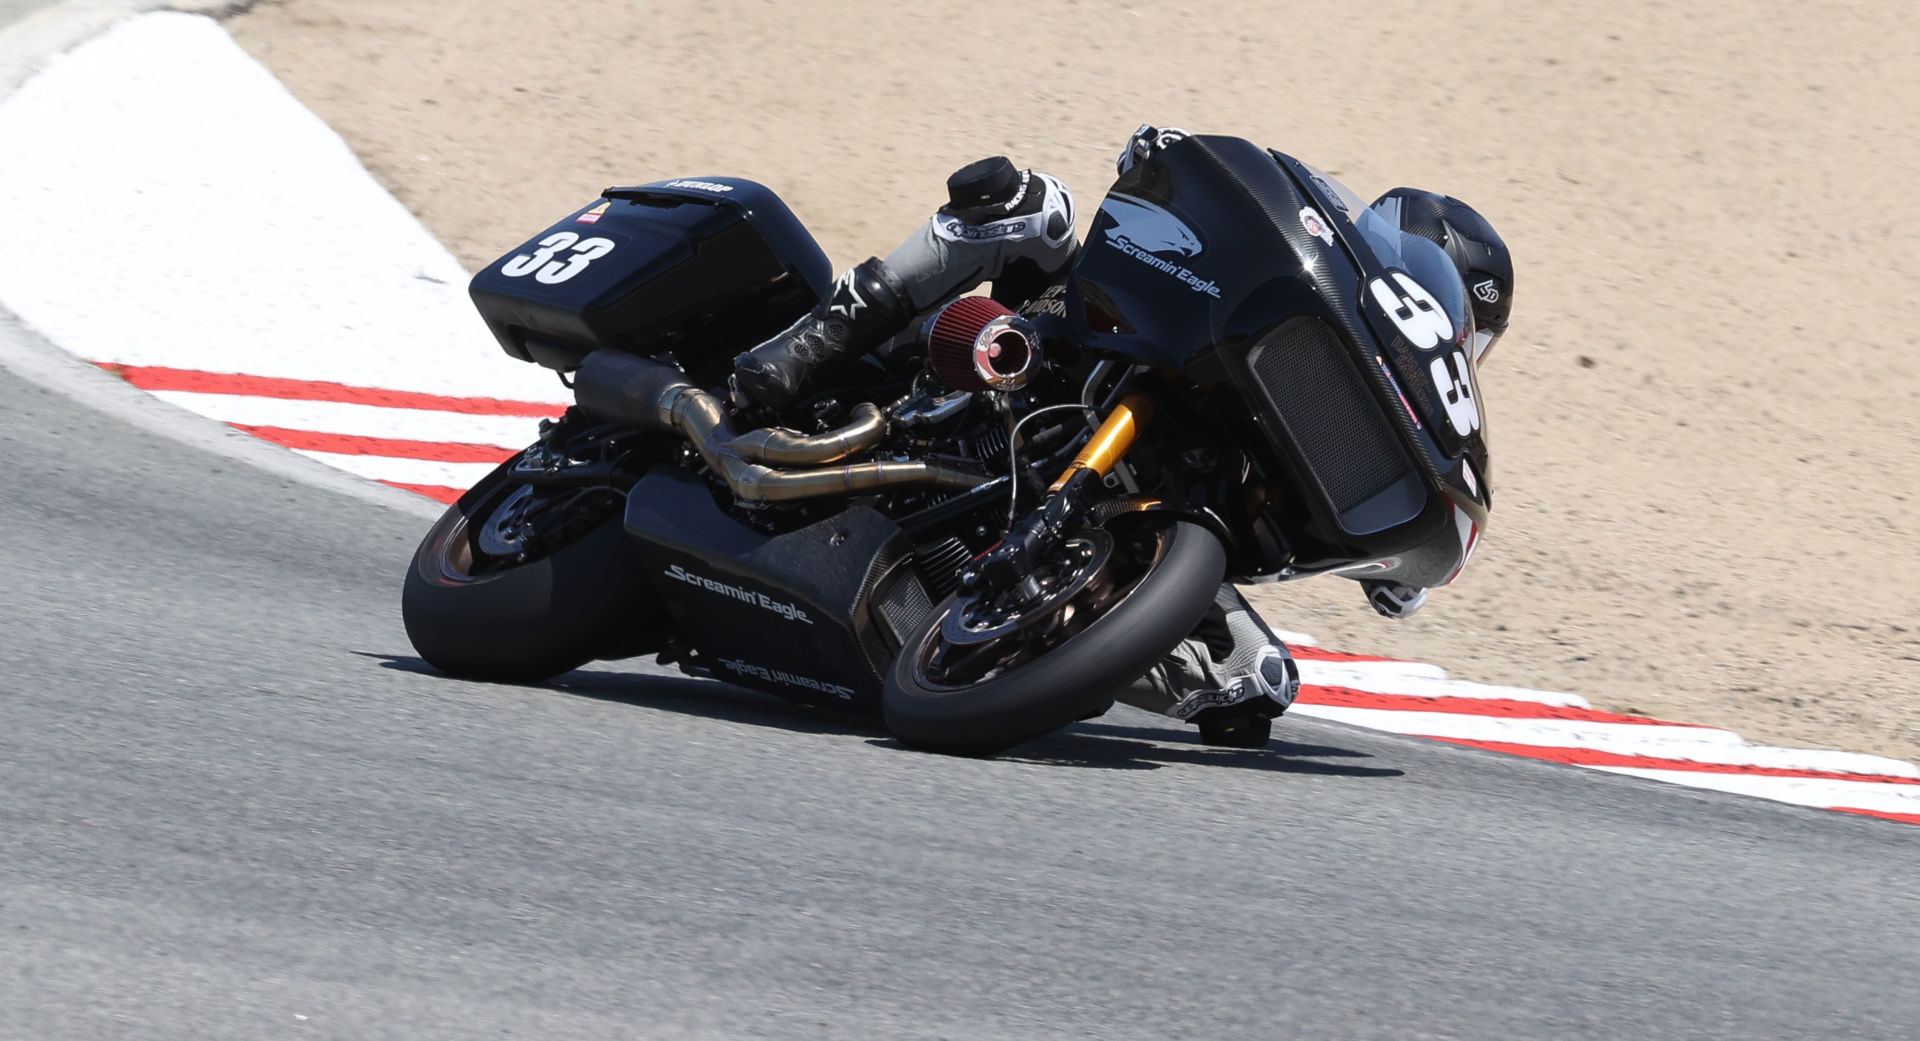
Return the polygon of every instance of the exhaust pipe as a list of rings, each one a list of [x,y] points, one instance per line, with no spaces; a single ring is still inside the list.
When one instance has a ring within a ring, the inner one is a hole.
[[[748,431],[727,442],[727,449],[751,461],[780,465],[797,465],[830,463],[870,449],[880,441],[886,432],[886,421],[879,407],[864,401],[853,408],[850,423],[821,435],[808,436],[789,429],[769,427]]]
[[[920,462],[872,462],[833,467],[817,467],[872,448],[885,434],[885,418],[871,402],[856,406],[851,422],[829,433],[810,436],[785,428],[764,428],[741,433],[734,426],[721,399],[691,383],[675,368],[623,352],[603,350],[589,353],[574,376],[575,403],[594,417],[678,434],[690,441],[706,463],[725,479],[736,498],[744,502],[790,501],[911,485],[929,485],[956,490],[969,489],[990,479],[981,474]],[[777,470],[766,463],[786,465],[816,464],[816,469]]]

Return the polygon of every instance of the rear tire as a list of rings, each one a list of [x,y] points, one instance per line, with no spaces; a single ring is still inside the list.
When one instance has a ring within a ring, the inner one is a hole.
[[[887,728],[904,743],[920,748],[962,755],[988,756],[1082,719],[1100,715],[1112,706],[1114,692],[1141,676],[1193,630],[1212,603],[1225,571],[1225,550],[1215,535],[1200,525],[1180,520],[1157,520],[1144,536],[1158,543],[1150,564],[1095,621],[1029,660],[1018,660],[967,686],[946,685],[929,676],[930,663],[951,646],[943,634],[943,619],[961,603],[958,597],[948,598],[903,645],[885,684],[883,708]]]
[[[402,601],[403,622],[415,650],[430,664],[453,676],[500,682],[535,683],[568,672],[592,660],[625,658],[659,649],[670,626],[665,608],[646,580],[638,548],[623,529],[619,495],[608,489],[547,488],[524,485],[510,475],[518,454],[482,480],[443,515],[420,544],[406,578]],[[536,510],[544,506],[557,517],[537,553],[488,555],[487,543],[502,550],[501,535],[485,536],[488,526],[501,524],[503,510]],[[606,499],[566,499],[586,494]]]

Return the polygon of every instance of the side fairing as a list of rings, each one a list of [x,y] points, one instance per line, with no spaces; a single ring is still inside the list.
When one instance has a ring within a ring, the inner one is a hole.
[[[1476,474],[1472,484],[1483,484],[1486,467],[1486,419],[1473,363],[1473,309],[1467,305],[1467,288],[1447,255],[1434,242],[1400,230],[1360,201],[1354,192],[1309,164],[1273,151],[1273,156],[1312,199],[1326,206],[1343,248],[1362,280],[1357,307],[1380,349],[1380,358],[1434,462],[1474,457]]]
[[[1274,151],[1273,156],[1311,198],[1326,207],[1346,256],[1355,268],[1359,288],[1354,306],[1379,350],[1378,360],[1413,427],[1416,440],[1452,489],[1463,494],[1482,520],[1489,500],[1486,417],[1473,360],[1471,312],[1457,270],[1439,246],[1422,237],[1403,232],[1363,204],[1351,191],[1310,165]]]
[[[1237,385],[1284,468],[1318,504],[1302,530],[1317,547],[1300,562],[1369,559],[1428,540],[1464,512],[1471,525],[1484,526],[1489,501],[1483,416],[1467,344],[1472,334],[1463,289],[1443,252],[1431,242],[1403,234],[1324,173],[1241,139],[1201,136],[1176,142],[1118,179],[1093,222],[1068,295],[1068,315],[1082,343],[1147,365],[1183,368],[1203,383],[1226,377]]]

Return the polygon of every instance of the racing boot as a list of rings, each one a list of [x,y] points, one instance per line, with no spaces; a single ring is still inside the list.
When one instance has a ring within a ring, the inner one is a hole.
[[[734,405],[743,410],[756,407],[779,411],[795,400],[815,368],[834,360],[866,354],[901,332],[913,316],[904,285],[883,260],[871,258],[842,275],[826,298],[813,311],[776,336],[734,358],[734,372],[729,382]]]
[[[1297,696],[1300,682],[1298,669],[1283,645],[1230,582],[1218,590],[1214,605],[1193,633],[1148,674],[1144,692],[1138,684],[1120,700],[1199,726],[1203,744],[1239,748],[1263,748],[1271,735],[1271,720],[1283,714]]]

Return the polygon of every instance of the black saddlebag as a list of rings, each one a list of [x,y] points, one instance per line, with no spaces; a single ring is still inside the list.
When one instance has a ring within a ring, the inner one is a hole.
[[[650,356],[671,350],[692,375],[721,366],[735,354],[766,339],[815,306],[831,286],[830,262],[790,209],[766,186],[734,177],[665,181],[640,187],[608,189],[598,201],[555,224],[476,274],[468,289],[477,308],[508,355],[561,371],[571,371],[592,350],[610,347]]]

